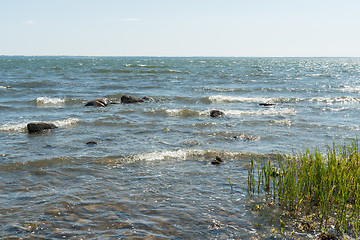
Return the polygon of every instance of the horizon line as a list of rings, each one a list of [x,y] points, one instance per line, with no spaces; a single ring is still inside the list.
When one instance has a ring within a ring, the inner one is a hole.
[[[0,54],[0,57],[5,57],[3,56],[10,57],[114,57],[135,58],[147,58],[145,57],[152,58],[360,58],[360,56],[351,56],[353,57],[347,56],[200,56],[202,55],[195,56],[197,55],[191,56],[171,56],[141,55],[66,55],[68,54],[60,55],[62,54],[50,55],[45,54],[43,55],[36,55],[16,54]]]

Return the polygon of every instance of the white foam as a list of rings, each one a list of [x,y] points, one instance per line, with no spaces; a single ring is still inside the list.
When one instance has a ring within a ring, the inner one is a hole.
[[[0,86],[0,89],[5,89],[10,88],[10,86]]]
[[[153,161],[176,160],[188,160],[194,158],[201,160],[207,160],[212,158],[218,155],[227,158],[234,158],[242,156],[248,156],[248,153],[240,152],[231,152],[227,151],[210,149],[210,150],[185,149],[184,149],[180,149],[176,150],[169,150],[157,151],[139,154],[131,155],[131,156],[119,159],[114,159],[115,163],[118,162],[123,163],[123,162],[146,161]]]
[[[33,121],[26,121],[28,122],[18,123],[8,123],[1,126],[0,127],[0,131],[27,131],[27,124]],[[75,118],[70,118],[66,119],[53,121],[49,121],[49,123],[53,123],[54,124],[58,127],[65,127],[70,125],[75,124],[79,122],[79,119]]]
[[[263,97],[256,97],[252,98],[246,97],[235,97],[223,95],[212,95],[214,96],[210,96],[209,99],[212,102],[255,102],[259,103],[264,102],[273,102],[274,100],[273,98]]]
[[[185,108],[183,109],[166,109],[165,112],[167,115],[172,116],[189,116],[200,115],[201,113],[201,112],[194,110]]]
[[[282,125],[288,126],[292,126],[292,121],[288,119],[285,119],[281,120],[270,120],[271,123]]]
[[[360,93],[360,86],[350,87],[352,86],[344,86],[344,87],[339,89],[340,92],[347,92],[356,93]]]
[[[286,108],[282,109],[274,108],[268,108],[270,109],[258,110],[251,111],[233,110],[226,110],[224,111],[225,115],[233,115],[237,116],[250,115],[258,116],[267,115],[295,115],[296,113],[297,112],[293,109]]]
[[[57,98],[40,97],[36,98],[36,101],[38,105],[56,105],[63,104],[65,103],[65,99]]]
[[[52,121],[53,125],[54,124],[58,127],[65,127],[69,125],[75,124],[79,122],[79,119],[75,118],[69,118],[67,119]]]
[[[313,97],[315,98],[310,98],[309,101],[321,102],[325,102],[329,104],[336,103],[350,103],[359,102],[360,100],[360,98],[348,97]]]
[[[26,131],[26,129],[27,123],[9,123],[5,124],[1,126],[0,127],[0,131]]]

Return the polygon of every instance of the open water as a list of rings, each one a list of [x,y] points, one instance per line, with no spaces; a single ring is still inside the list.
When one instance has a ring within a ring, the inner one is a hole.
[[[316,148],[322,149],[328,144],[342,144],[358,138],[360,130],[360,59],[356,58],[144,58],[92,57],[45,57],[1,56],[0,62],[0,239],[239,239],[260,238],[276,225],[276,221],[261,219],[251,206],[255,200],[247,193],[247,165],[253,154],[291,153]],[[106,97],[117,103],[124,94],[140,97],[148,96],[154,98],[154,102],[131,104],[112,104],[107,107],[84,107],[85,103],[93,98]],[[56,124],[60,128],[39,134],[28,134],[26,128],[27,123],[44,121]],[[213,108],[225,112],[225,117],[213,118],[208,115]],[[218,155],[226,162],[217,166],[209,163]],[[294,232],[293,237],[306,239],[310,233]],[[271,103],[275,105],[262,107],[261,103]],[[98,144],[85,144],[93,140]],[[228,178],[233,186],[232,193]]]

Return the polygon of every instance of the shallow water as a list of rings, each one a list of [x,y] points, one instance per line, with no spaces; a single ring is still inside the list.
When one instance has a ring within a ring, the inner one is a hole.
[[[254,200],[247,192],[247,166],[252,154],[289,153],[315,147],[321,148],[334,142],[341,144],[355,139],[360,129],[358,118],[360,111],[360,59],[354,58],[111,58],[89,57],[4,57],[0,58],[0,211],[1,235],[4,239],[22,237],[52,239],[60,238],[79,239],[159,238],[182,239],[187,238],[245,239],[262,235],[272,224],[257,228],[254,223],[260,221],[258,215],[251,210],[251,204]],[[113,104],[105,108],[85,107],[87,101],[100,97],[106,97],[117,103],[124,94],[141,97],[148,96],[154,98],[154,102],[134,104]],[[60,128],[40,134],[27,134],[26,124],[35,121],[45,121],[55,123]],[[209,114],[212,109],[222,110],[226,116],[212,119]],[[218,166],[209,164],[217,156],[221,156],[226,162]],[[275,103],[270,106],[261,106],[260,103]],[[234,186],[232,193],[227,177]],[[98,142],[91,145],[89,141]]]

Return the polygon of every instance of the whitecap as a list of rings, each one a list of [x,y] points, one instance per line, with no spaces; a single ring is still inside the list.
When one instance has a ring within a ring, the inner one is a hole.
[[[210,96],[209,99],[212,102],[269,102],[274,100],[272,98],[264,97],[256,97],[252,98],[248,97],[235,97],[223,95],[212,95],[214,96]]]
[[[50,106],[57,105],[61,105],[65,103],[65,99],[57,98],[42,97],[38,97],[37,99],[36,97],[36,102],[39,106],[43,106],[52,105]]]
[[[224,110],[225,115],[232,115],[236,116],[251,115],[257,116],[266,115],[295,115],[297,112],[293,109],[286,108],[282,109],[274,108],[268,108],[270,109],[260,110],[248,110],[250,111],[244,110]]]
[[[56,125],[58,127],[64,127],[75,124],[79,122],[79,119],[77,118],[67,118],[67,119],[52,121],[52,123]]]
[[[270,120],[270,122],[275,124],[288,126],[288,127],[292,126],[292,121],[288,119],[284,119],[282,120]]]
[[[127,157],[113,158],[106,158],[102,160],[106,163],[129,163],[139,161],[155,161],[178,160],[189,160],[194,159],[203,161],[211,159],[216,156],[220,156],[224,158],[229,160],[234,159],[249,158],[255,155],[254,154],[243,152],[228,151],[212,149],[207,150],[189,149],[177,149],[175,150],[165,150],[149,152],[137,154],[132,155]]]
[[[350,87],[352,86],[344,86],[344,87],[339,89],[340,92],[347,92],[356,93],[360,93],[360,86]]]
[[[0,127],[0,131],[26,131],[26,129],[27,123],[9,123],[5,124],[1,126]]]
[[[27,124],[35,121],[26,121],[28,122],[16,123],[8,123],[0,126],[0,131],[19,131],[17,132],[23,131],[27,131]],[[47,122],[55,124],[58,127],[66,127],[70,125],[75,124],[79,122],[79,119],[75,118],[69,118],[67,119],[58,120],[52,121],[47,121]]]
[[[338,103],[350,103],[359,102],[360,100],[360,98],[350,97],[312,97],[314,98],[310,98],[309,101],[320,102],[325,102],[329,104]]]

